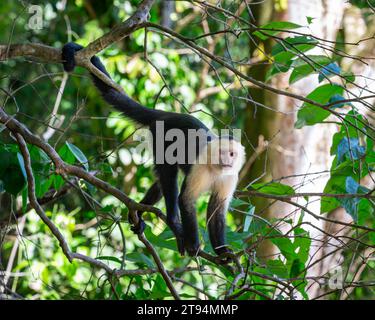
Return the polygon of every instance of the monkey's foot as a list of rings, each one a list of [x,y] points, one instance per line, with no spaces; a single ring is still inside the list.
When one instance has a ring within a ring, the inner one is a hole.
[[[234,253],[230,248],[224,246],[224,247],[219,248],[215,250],[218,256],[218,258],[222,264],[227,264],[233,261],[232,255],[233,257]]]
[[[185,255],[185,249],[184,242],[182,237],[176,237],[177,247],[178,251],[182,257],[183,256]]]
[[[180,222],[175,220],[169,220],[167,217],[167,225],[170,227],[174,234],[176,238],[178,252],[179,252],[181,256],[184,256],[185,254],[185,247],[184,242],[183,231],[182,226]]]
[[[200,244],[198,243],[194,244],[185,245],[185,248],[189,256],[194,257],[196,257],[198,254],[200,250]]]
[[[142,220],[144,219],[139,218],[139,220],[138,224],[135,224],[131,226],[131,229],[134,233],[138,235],[143,233],[146,227],[146,225],[144,221]]]

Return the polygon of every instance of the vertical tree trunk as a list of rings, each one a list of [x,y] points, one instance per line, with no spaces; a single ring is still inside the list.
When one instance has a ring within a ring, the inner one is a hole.
[[[162,12],[161,13],[161,25],[165,27],[170,28],[172,27],[173,22],[171,18],[171,14],[174,12],[175,8],[175,2],[173,1],[164,0],[162,3],[161,8]]]
[[[284,97],[277,97],[273,96],[280,110],[291,114],[286,116],[280,116],[277,122],[272,125],[280,130],[276,141],[278,148],[273,149],[270,158],[275,160],[276,165],[272,167],[273,176],[278,177],[319,172],[329,170],[332,159],[329,151],[333,135],[336,130],[335,125],[328,124],[305,127],[299,130],[293,128],[296,112],[300,106],[296,106],[294,101]],[[288,1],[288,8],[285,10],[283,20],[294,22],[305,26],[307,22],[306,17],[311,15],[314,19],[310,27],[311,33],[319,38],[334,41],[338,30],[341,24],[345,5],[345,1],[337,0],[327,0],[297,1]],[[306,214],[304,220],[311,222],[315,227],[309,228],[310,236],[313,240],[311,245],[309,266],[307,276],[321,276],[329,272],[328,268],[334,267],[338,264],[326,263],[326,258],[330,262],[335,258],[331,251],[336,249],[336,240],[332,237],[326,235],[320,231],[326,229],[324,223]],[[283,181],[289,184],[300,187],[299,192],[323,191],[329,174],[296,177]],[[305,96],[318,86],[317,76],[313,75],[294,84],[292,90],[296,93]],[[274,210],[276,215],[287,215],[296,209],[285,203],[278,202]],[[308,208],[319,215],[320,209],[320,202],[318,198],[310,198]],[[311,298],[316,296],[320,290],[318,282],[311,282],[308,287],[308,293]],[[276,87],[286,88],[287,85],[285,76],[275,82]],[[347,218],[344,209],[337,209],[335,215],[337,219]],[[335,226],[329,226],[331,235],[347,231],[340,229],[336,231]],[[314,54],[328,54],[320,48],[316,48]],[[297,201],[304,202],[303,198]]]
[[[361,39],[365,39],[372,36],[375,31],[375,24],[366,26],[360,9],[351,6],[345,9],[343,20],[343,25],[345,42],[350,43],[354,43]],[[371,59],[364,59],[367,65],[356,60],[345,58],[342,63],[346,70],[351,70],[357,75],[362,75],[362,77],[357,77],[356,82],[359,87],[351,86],[350,91],[358,96],[365,95],[362,88],[366,88],[371,91],[375,91],[375,62]],[[334,269],[341,266],[343,262],[342,250],[337,250],[338,247],[342,247],[343,243],[336,238],[325,235],[324,240],[325,244],[319,252],[317,252],[317,256],[315,260],[322,259],[313,270],[317,274],[325,274],[328,269]],[[345,50],[348,55],[355,56],[372,57],[375,53],[374,47],[365,43],[358,46],[346,46]],[[347,235],[353,231],[348,228],[344,228],[336,224],[326,223],[324,229],[326,233],[338,236]],[[351,217],[340,208],[329,213],[331,219],[347,222],[352,222]],[[311,287],[311,292],[313,296],[319,296],[325,293],[327,289],[326,287],[319,287],[315,282]],[[360,183],[366,185],[371,189],[375,186],[369,177],[365,177]],[[351,287],[341,294],[340,299],[348,297]],[[371,116],[368,109],[362,110],[364,114],[368,114],[368,118],[371,122]],[[356,106],[361,110],[362,105],[356,102]],[[375,99],[367,100],[371,105]],[[325,243],[329,241],[329,245]],[[346,273],[345,269],[342,273]]]
[[[336,130],[335,125],[328,124],[305,127],[298,130],[294,128],[297,110],[301,107],[301,103],[281,95],[266,92],[261,101],[257,100],[276,111],[259,110],[256,116],[256,121],[264,131],[263,133],[270,142],[269,154],[269,161],[265,169],[263,161],[259,161],[253,173],[259,177],[263,170],[269,178],[278,179],[287,177],[280,182],[294,186],[300,192],[322,192],[330,173],[316,175],[311,173],[329,170],[332,161],[329,151],[333,134]],[[307,25],[307,17],[314,17],[313,23],[302,31],[307,34],[311,33],[320,38],[334,41],[342,21],[345,4],[345,0],[294,0],[287,3],[287,8],[280,12],[274,12],[271,21],[290,21],[302,25]],[[307,262],[313,267],[309,268],[307,276],[317,276],[327,273],[329,265],[325,263],[323,255],[333,248],[331,245],[332,237],[326,238],[322,232],[315,228],[309,228],[310,236],[313,240],[310,254],[311,260]],[[289,90],[300,95],[305,96],[318,86],[318,76],[314,75],[299,81],[288,88],[288,82],[289,74],[283,74],[272,79],[272,85],[277,88]],[[269,208],[268,213],[272,217],[297,219],[300,210],[284,202],[278,201]],[[316,214],[320,213],[320,202],[318,198],[310,198],[308,208]],[[326,227],[322,222],[306,214],[304,219],[322,230]],[[308,288],[310,298],[318,295],[319,285],[312,283]],[[268,257],[273,256],[276,248],[267,245],[261,255]],[[348,219],[343,209],[337,209],[334,214],[340,219]],[[307,54],[328,54],[318,48],[314,48],[315,49]],[[246,132],[255,139],[257,126]],[[305,199],[299,199],[300,204],[305,205]],[[346,232],[341,228],[332,232]],[[250,181],[257,176],[250,176],[246,179]],[[284,232],[290,227],[285,224]],[[255,121],[247,118],[250,124]],[[322,240],[329,240],[322,245]],[[248,108],[253,108],[250,103]],[[327,227],[332,231],[332,226]]]

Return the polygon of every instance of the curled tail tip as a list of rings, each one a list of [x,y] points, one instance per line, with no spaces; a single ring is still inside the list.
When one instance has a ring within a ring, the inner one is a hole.
[[[83,48],[83,46],[77,44],[72,42],[68,42],[70,43],[65,44],[62,49],[62,53],[63,67],[66,72],[72,72],[74,69],[76,65],[75,59],[74,57],[75,53]]]

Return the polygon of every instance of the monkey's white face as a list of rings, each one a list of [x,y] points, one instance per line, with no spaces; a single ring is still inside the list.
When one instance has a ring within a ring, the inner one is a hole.
[[[210,141],[208,151],[209,155],[208,160],[209,158],[208,164],[218,169],[225,175],[237,175],[242,167],[244,163],[245,159],[245,152],[244,148],[238,141],[232,140],[225,138],[217,139]]]

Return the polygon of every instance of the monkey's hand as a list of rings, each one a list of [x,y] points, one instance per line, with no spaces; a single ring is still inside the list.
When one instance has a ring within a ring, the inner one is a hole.
[[[63,48],[62,49],[62,56],[64,71],[69,72],[73,71],[76,65],[75,60],[75,53],[83,48],[83,46],[77,44],[72,42],[65,44]]]
[[[146,227],[146,225],[143,219],[138,215],[138,223],[136,224],[133,223],[133,221],[129,215],[129,221],[131,225],[132,223],[131,229],[134,233],[138,235],[143,233]]]
[[[182,236],[176,236],[177,247],[178,251],[182,257],[183,256],[185,255],[185,250],[184,241]]]
[[[200,245],[199,241],[193,241],[190,239],[186,239],[188,238],[184,237],[184,248],[187,252],[190,257],[196,257],[198,254],[200,249]]]

